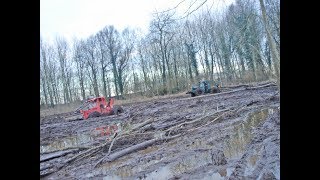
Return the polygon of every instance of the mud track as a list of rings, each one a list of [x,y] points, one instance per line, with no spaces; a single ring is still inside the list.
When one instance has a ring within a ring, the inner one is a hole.
[[[237,86],[224,89],[222,93],[206,95],[191,98],[187,95],[173,98],[160,99],[134,104],[123,105],[124,114],[89,119],[85,120],[68,121],[64,118],[65,114],[47,117],[41,121],[40,130],[40,175],[42,179],[177,179],[280,179],[280,101],[277,87],[273,84],[266,84],[257,87],[249,86]],[[116,125],[118,129],[105,134],[98,130],[99,127],[106,127]],[[121,152],[126,152],[120,156]]]

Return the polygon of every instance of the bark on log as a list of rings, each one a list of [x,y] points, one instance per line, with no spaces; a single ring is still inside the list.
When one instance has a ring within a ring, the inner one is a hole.
[[[152,118],[142,123],[137,125],[138,126],[133,127],[131,131],[130,132],[136,131],[137,130],[144,126],[153,122],[154,120],[154,118]]]
[[[65,155],[79,150],[80,149],[70,149],[72,150],[68,150],[56,152],[48,154],[42,155],[40,155],[40,162],[42,162],[47,161],[51,159],[60,157]]]
[[[135,145],[120,151],[114,153],[108,156],[106,159],[108,162],[112,161],[118,158],[130,153],[141,149],[149,146],[153,144],[157,141],[159,140],[157,139],[153,139],[146,141],[142,143]]]
[[[121,157],[125,155],[141,149],[143,149],[157,142],[161,141],[165,141],[173,139],[178,137],[182,135],[180,134],[177,135],[169,137],[154,139],[149,140],[135,145],[122,150],[114,153],[103,158],[104,161],[104,159],[108,162],[110,162],[116,160],[116,159]],[[101,159],[100,162],[102,162]]]
[[[58,150],[48,151],[40,154],[40,155],[44,155],[52,153],[64,151],[69,150],[79,149],[78,150],[90,149],[90,147],[86,146],[73,146],[71,147],[70,147]]]
[[[277,85],[273,83],[271,83],[263,85],[259,86],[251,87],[245,88],[248,90],[252,90],[261,88],[273,86],[277,86]]]
[[[53,168],[53,165],[48,165],[46,166],[40,167],[40,171],[47,170],[45,169]]]
[[[220,88],[223,89],[231,89],[243,87],[249,87],[254,85],[244,84],[242,84],[240,85],[226,86]]]

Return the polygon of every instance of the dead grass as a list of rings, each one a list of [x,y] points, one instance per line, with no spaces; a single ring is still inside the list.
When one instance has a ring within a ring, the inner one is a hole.
[[[42,117],[49,116],[51,115],[64,113],[71,112],[78,108],[81,104],[82,103],[71,103],[69,104],[61,104],[57,105],[53,108],[50,108],[40,109],[40,118]]]
[[[117,105],[128,105],[133,103],[148,102],[146,101],[158,100],[172,98],[177,97],[184,96],[186,92],[179,92],[181,93],[173,94],[166,95],[160,96],[149,97],[141,96],[136,96],[129,98],[131,99],[121,100],[116,100],[115,103]]]

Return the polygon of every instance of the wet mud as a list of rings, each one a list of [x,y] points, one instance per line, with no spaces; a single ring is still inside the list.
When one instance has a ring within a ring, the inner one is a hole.
[[[40,179],[280,179],[280,99],[276,85],[255,88],[241,87],[230,88],[217,94],[199,96],[191,98],[187,95],[179,97],[155,100],[134,104],[123,105],[124,114],[70,121],[66,120],[65,114],[47,117],[41,121],[40,130]],[[97,162],[107,155],[113,139],[117,135],[110,150],[110,155],[133,147],[153,139],[162,139],[147,146],[125,154],[110,161],[102,161],[96,166]],[[106,145],[92,153],[72,161],[69,160],[93,148],[106,144]],[[121,132],[131,132],[121,136]],[[174,136],[175,138],[164,138]]]

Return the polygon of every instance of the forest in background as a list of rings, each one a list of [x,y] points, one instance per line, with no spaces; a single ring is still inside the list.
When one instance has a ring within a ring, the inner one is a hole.
[[[85,99],[89,96],[114,96],[118,99],[130,98],[129,94],[133,94],[150,97],[187,91],[191,84],[195,83],[202,79],[207,79],[222,85],[236,83],[255,82],[276,79],[279,89],[280,85],[280,0],[237,0],[224,11],[214,12],[209,8],[198,10],[183,17],[177,16],[174,10],[155,12],[149,26],[149,32],[143,36],[138,29],[127,28],[121,31],[112,25],[108,25],[95,34],[85,39],[74,39],[71,44],[63,37],[56,37],[54,44],[49,43],[40,38],[40,101],[41,107],[52,107],[58,104],[67,104]]]

